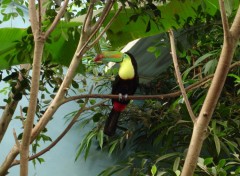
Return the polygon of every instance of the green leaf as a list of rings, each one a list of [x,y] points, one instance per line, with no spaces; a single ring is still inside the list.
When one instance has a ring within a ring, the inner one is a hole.
[[[16,9],[16,10],[21,17],[25,16],[24,15],[23,11],[21,10],[23,9],[17,8]]]
[[[151,169],[151,172],[153,176],[157,173],[157,169],[156,165],[153,165]]]
[[[102,149],[103,146],[104,136],[103,130],[100,130],[98,134],[98,139],[100,148]]]
[[[96,131],[89,131],[91,132],[87,133],[81,142],[80,146],[77,152],[75,159],[75,162],[79,157],[80,155],[83,151],[85,149],[84,159],[86,160],[88,156],[90,150],[92,139],[97,134]]]
[[[217,135],[214,134],[213,137],[214,137],[214,141],[216,149],[218,156],[220,154],[221,146],[220,145],[220,141]]]
[[[37,160],[40,164],[46,161],[42,158],[36,158]]]
[[[231,16],[232,12],[234,8],[234,0],[224,0],[224,4],[226,12],[228,17]]]
[[[103,115],[101,113],[97,113],[93,115],[92,118],[95,123],[98,122],[99,122],[100,119]]]
[[[179,166],[180,161],[180,157],[177,157],[174,162],[173,167],[173,171],[176,172]]]
[[[118,17],[114,21],[107,32],[107,36],[110,41],[113,48],[117,48],[126,45],[127,43],[136,39],[146,37],[165,32],[169,29],[172,28],[178,29],[182,27],[184,23],[190,15],[194,20],[198,15],[196,10],[201,4],[203,0],[194,0],[196,1],[189,0],[181,1],[177,0],[173,0],[165,5],[160,5],[156,8],[161,12],[161,17],[157,17],[157,23],[152,19],[150,27],[149,17],[146,12],[145,15],[140,15],[136,14],[133,8],[126,8],[123,10],[127,13],[120,13]],[[210,3],[206,3],[206,8],[205,13],[212,15],[214,15],[218,9],[216,8],[218,5],[218,1],[215,0]],[[116,11],[111,11],[103,25],[107,25],[112,18]],[[179,18],[178,22],[175,21],[176,14],[178,14]],[[146,22],[148,22],[147,25],[148,25],[146,33]],[[79,21],[78,17],[73,21]]]
[[[180,176],[181,172],[180,170],[176,170],[175,172],[176,176]]]
[[[213,158],[211,157],[209,158],[205,158],[204,161],[204,165],[206,165],[206,166],[210,164],[213,164]]]
[[[219,168],[217,169],[223,168],[225,166],[226,162],[226,160],[225,159],[221,159],[219,162],[217,167]]]
[[[154,53],[156,51],[156,47],[155,46],[151,46],[147,48],[147,51],[151,53]]]
[[[111,155],[115,148],[118,143],[118,140],[114,141],[114,142],[111,146],[109,150],[109,155]]]
[[[204,71],[203,71],[205,75],[209,74],[213,74],[216,68],[218,62],[217,59],[213,59],[209,61],[204,65],[204,68],[203,66]]]
[[[91,99],[90,101],[89,99],[89,103],[92,105],[93,105],[97,102],[96,101],[95,99]]]
[[[170,153],[163,155],[156,160],[156,164],[157,163],[161,161],[172,157],[177,156],[180,154],[176,152],[177,153]]]
[[[190,71],[199,66],[203,61],[212,56],[216,54],[217,52],[216,51],[212,51],[212,52],[207,53],[197,59],[193,66],[192,66],[185,71],[184,71],[183,75],[183,79],[187,79],[186,78]]]

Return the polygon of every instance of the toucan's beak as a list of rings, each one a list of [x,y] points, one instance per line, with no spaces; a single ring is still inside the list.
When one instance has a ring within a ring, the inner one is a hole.
[[[123,58],[123,53],[116,51],[106,51],[102,53],[97,55],[94,60],[94,62],[99,63],[115,62],[122,62]]]

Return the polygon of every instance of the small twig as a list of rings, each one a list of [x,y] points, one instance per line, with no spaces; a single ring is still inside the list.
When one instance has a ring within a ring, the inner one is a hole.
[[[23,113],[22,106],[20,106],[20,119],[22,123],[24,129],[24,122]]]
[[[58,13],[53,22],[46,32],[44,37],[45,39],[48,38],[48,37],[53,30],[54,30],[58,23],[61,18],[65,12],[68,4],[69,0],[65,0],[62,7],[61,8]]]
[[[193,122],[194,124],[196,120],[196,119],[187,96],[186,91],[183,84],[179,68],[177,58],[175,44],[173,31],[170,28],[169,33],[171,48],[171,52],[172,56],[175,69],[175,74],[176,72],[177,79],[180,89],[182,93],[182,95],[186,104],[186,106],[188,110],[190,116]]]
[[[15,129],[13,127],[13,134],[15,142],[20,152],[21,149],[21,146],[19,141],[18,140]]]

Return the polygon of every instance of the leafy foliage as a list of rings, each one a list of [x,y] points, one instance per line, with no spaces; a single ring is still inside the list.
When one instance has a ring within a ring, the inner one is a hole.
[[[193,127],[186,108],[181,97],[174,98],[163,101],[154,101],[152,100],[134,103],[128,106],[128,109],[122,114],[117,135],[111,138],[105,137],[102,150],[107,150],[118,163],[102,171],[99,175],[103,176],[116,175],[180,175],[183,166],[185,155],[187,151]],[[198,164],[195,175],[235,175],[239,173],[239,112],[238,108],[239,96],[239,69],[234,67],[226,82],[222,97],[215,111],[213,119],[210,124],[206,138]],[[194,18],[189,17],[184,22],[183,28],[180,35],[186,36],[187,41],[178,41],[178,53],[180,57],[180,62],[181,70],[185,70],[183,74],[185,86],[190,85],[200,80],[204,77],[209,76],[214,72],[221,49],[221,45],[223,41],[223,36],[219,12],[215,14],[207,13],[202,5],[195,9],[197,16]],[[141,85],[141,93],[169,93],[169,90],[176,91],[178,88],[174,76],[173,69],[169,68],[165,73],[148,85]],[[209,84],[205,83],[202,87],[193,90],[188,93],[189,98],[192,104],[195,114],[198,114],[204,99],[206,95]],[[90,139],[87,135],[80,144],[84,145]],[[102,129],[102,119],[95,124]],[[232,8],[229,18],[235,13],[234,8]],[[186,43],[190,46],[189,48],[183,47]],[[239,58],[235,57],[233,61],[237,62]],[[154,51],[154,47],[148,50]],[[92,137],[91,140],[96,141]]]
[[[82,156],[87,160],[92,147],[108,152],[117,163],[98,174],[102,176],[115,174],[136,175],[180,175],[191,136],[193,125],[190,119],[182,97],[180,96],[175,98],[158,101],[154,100],[133,101],[122,115],[120,120],[117,135],[111,138],[104,136],[103,131],[103,126],[109,110],[108,104],[92,109],[85,117],[78,121],[79,128],[83,128],[90,124],[94,126],[85,135],[79,146],[75,160]],[[217,1],[177,1],[173,0],[168,4],[164,1],[135,1],[120,1],[126,7],[107,33],[107,38],[101,38],[100,43],[102,49],[121,47],[129,41],[136,38],[149,36],[167,31],[171,27],[179,30],[181,35],[185,37],[186,41],[178,40],[177,45],[180,65],[183,75],[185,87],[190,85],[213,73],[215,69],[223,40],[223,36],[219,12],[216,6]],[[239,155],[240,142],[239,133],[240,120],[239,101],[239,68],[234,67],[228,77],[222,96],[211,121],[195,175],[237,175],[240,171],[239,166],[240,162]],[[86,13],[87,3],[77,0],[70,3],[68,11],[56,29],[47,42],[44,53],[42,66],[39,97],[36,115],[39,119],[43,114],[62,82],[64,75],[63,66],[68,66],[77,46],[81,31],[81,21],[75,22],[69,22],[72,18],[79,19]],[[30,63],[32,59],[33,47],[33,36],[30,28],[26,29],[1,29],[0,40],[4,42],[0,49],[1,70],[20,63]],[[110,83],[117,69],[113,69],[105,73],[93,63],[91,58],[96,54],[92,48],[85,56],[79,68],[82,78],[73,80],[70,90],[76,94],[86,92],[87,78],[91,79],[96,86],[95,91],[99,93],[107,93]],[[3,71],[0,72],[0,80],[9,83],[11,92],[15,95],[14,100],[18,100],[29,97],[30,83],[31,76],[27,76],[26,70],[13,69],[6,70],[7,76],[3,78]],[[154,94],[167,93],[178,90],[172,67],[147,85],[141,85],[139,92],[143,94]],[[209,83],[205,83],[202,87],[187,92],[195,114],[198,114],[206,94]],[[58,7],[52,0],[45,4],[48,8],[43,30],[47,29],[54,16]],[[45,128],[32,145],[32,152],[36,154],[40,141],[48,142],[52,140],[48,135]],[[226,5],[230,23],[236,11],[233,1],[229,1]],[[24,121],[28,107],[23,107],[24,117],[16,117],[17,120]],[[8,20],[16,14],[6,14],[3,9],[1,13],[5,15],[4,20]],[[150,46],[148,51],[160,55],[155,46]],[[101,9],[104,5],[105,1],[99,1],[95,9]],[[18,82],[19,72],[23,72],[24,78],[22,82]],[[234,58],[236,64],[239,59],[239,47]],[[16,84],[21,84],[23,88],[19,90],[15,89]],[[44,158],[37,158],[34,162],[44,162]],[[156,2],[164,3],[162,7],[155,6]],[[74,116],[75,112],[69,112],[69,119]],[[89,104],[93,105],[98,102],[92,99]],[[76,102],[82,107],[83,99]],[[9,1],[5,0],[1,2],[9,5]],[[5,99],[5,103],[9,103],[10,99]],[[19,16],[22,13],[17,9]],[[112,18],[110,14],[107,21]],[[17,137],[21,139],[22,133]],[[117,9],[117,3],[113,8]],[[1,92],[7,92],[4,88]],[[46,88],[51,86],[51,90]]]

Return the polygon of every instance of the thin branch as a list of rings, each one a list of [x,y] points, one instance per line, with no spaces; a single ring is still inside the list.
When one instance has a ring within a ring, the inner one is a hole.
[[[29,3],[29,15],[31,24],[32,32],[34,35],[37,31],[38,33],[39,28],[38,30],[39,27],[38,25],[39,23],[38,19],[37,17],[35,0],[30,0]]]
[[[94,4],[95,3],[91,2],[86,15],[85,18],[83,25],[83,28],[82,33],[90,32],[92,31],[88,30],[90,27],[91,22],[93,14]]]
[[[231,33],[231,36],[225,23],[228,22],[224,18],[226,17],[225,13],[224,8],[220,8],[222,16],[223,25],[224,31],[224,40],[222,49],[217,67],[211,84],[203,104],[197,120],[194,126],[192,135],[187,155],[185,159],[184,165],[182,171],[181,176],[188,176],[193,175],[196,167],[197,163],[202,147],[206,135],[207,129],[218,101],[224,85],[233,57],[234,53],[236,49],[237,43],[240,37],[240,33],[239,32],[235,34]],[[240,18],[236,14],[234,21],[236,20],[238,23],[234,25],[240,27],[240,20],[235,18]],[[220,6],[224,1],[219,0]]]
[[[112,7],[114,2],[113,0],[109,0],[107,4],[106,5],[105,9],[103,10],[102,15],[101,15],[99,20],[98,20],[93,28],[91,35],[90,35],[80,50],[77,52],[76,57],[78,57],[78,59],[81,55],[82,56],[83,51],[87,50],[90,47],[87,47],[89,43],[99,30],[102,24],[106,17],[109,13]],[[115,17],[116,19],[116,15],[114,15]],[[97,42],[96,39],[95,42]],[[117,13],[119,12],[118,10]],[[98,39],[100,39],[99,37]],[[96,25],[97,24],[99,25]]]
[[[177,77],[177,81],[179,85],[180,89],[182,93],[182,95],[186,104],[187,109],[191,118],[194,124],[196,120],[196,118],[194,114],[189,101],[183,84],[180,72],[178,63],[177,58],[175,44],[173,31],[170,29],[169,33],[171,48],[171,52],[172,56],[175,69],[175,72]]]
[[[99,18],[97,22],[96,22],[92,28],[93,33],[95,32],[93,31],[98,31],[101,26],[103,22],[106,18],[110,11],[115,1],[116,0],[108,0],[108,1],[105,7],[102,12],[102,14]]]
[[[69,0],[65,0],[62,7],[61,8],[58,13],[51,25],[46,32],[44,38],[46,39],[55,28],[65,12],[68,4]]]
[[[42,9],[42,1],[40,0],[38,0],[38,18],[39,24],[38,22],[39,28],[38,26],[39,30],[41,30],[42,20],[42,11],[41,13]]]
[[[166,94],[148,95],[130,95],[125,99],[132,100],[137,100],[154,99],[160,99],[173,98],[178,96],[181,95],[181,91],[177,91],[175,92]],[[119,95],[109,94],[84,94],[82,95],[74,96],[66,98],[61,102],[63,104],[72,101],[84,98],[98,98],[105,99],[103,98],[112,99],[118,99],[119,97]],[[213,75],[211,75],[207,77],[198,82],[191,85],[187,87],[186,86],[186,91],[189,91],[200,87],[205,84],[212,79]]]
[[[16,100],[15,97],[16,93],[19,92],[23,92],[25,88],[23,86],[21,83],[25,76],[29,74],[29,69],[30,69],[28,64],[21,64],[20,66],[20,70],[18,74],[18,78],[17,83],[15,87],[15,93],[11,93],[9,96],[9,98],[12,100],[4,106],[4,110],[0,119],[0,144],[4,136],[10,122],[18,104],[19,100]],[[28,70],[24,73],[20,71],[24,69],[26,70]],[[2,108],[1,106],[0,108]]]
[[[121,11],[123,7],[121,6],[118,10],[114,15],[106,26],[96,38],[93,42],[92,41],[89,45],[90,48],[96,44],[103,35],[109,28],[113,22],[119,14]]]
[[[239,31],[240,25],[240,6],[239,4],[238,10],[235,17],[231,27],[230,30],[231,34],[235,40],[238,40],[240,35],[240,29]]]
[[[219,0],[219,3],[221,15],[223,29],[224,35],[225,33],[224,37],[227,38],[228,38],[230,33],[229,32],[229,26],[227,17],[224,3],[224,0]]]
[[[41,156],[42,155],[47,152],[52,148],[63,138],[76,122],[79,117],[83,112],[94,108],[100,106],[106,102],[106,100],[103,101],[92,106],[88,107],[86,107],[86,103],[87,104],[89,99],[87,97],[83,105],[80,109],[75,115],[69,124],[59,136],[48,146],[39,152],[35,154],[30,157],[29,156],[29,161]],[[19,164],[20,162],[19,160],[15,160],[12,164],[11,167]],[[92,87],[91,90],[88,92],[91,93],[92,91]]]
[[[127,98],[127,99],[134,100],[155,99],[160,99],[173,98],[178,96],[182,94],[181,91],[178,91],[170,93],[166,94],[150,95],[129,95]],[[74,96],[66,98],[62,101],[62,104],[72,101],[84,98],[102,98],[100,99],[106,98],[110,99],[115,98],[119,98],[119,96],[118,95],[114,95],[108,94],[109,95],[103,94],[90,94],[92,95],[87,94],[83,94],[83,95]],[[210,74],[212,75],[209,75],[197,82],[185,88],[185,89],[187,92],[198,88],[204,85],[208,82],[213,78],[214,74]],[[230,66],[230,69],[232,69],[235,67],[240,66],[240,61],[237,61]]]
[[[18,141],[15,129],[13,127],[13,134],[16,146],[17,146],[19,150],[21,150],[21,146],[19,141]]]
[[[39,83],[41,66],[42,54],[43,56],[44,41],[41,37],[41,33],[36,32],[34,35],[35,40],[34,43],[34,50],[33,65],[31,82],[30,97],[27,113],[27,117],[24,126],[22,141],[21,145],[20,156],[21,163],[20,164],[20,176],[27,176],[28,174],[28,165],[29,151],[29,147],[31,140],[31,131],[32,133],[34,119],[37,105],[37,101],[39,88]]]

